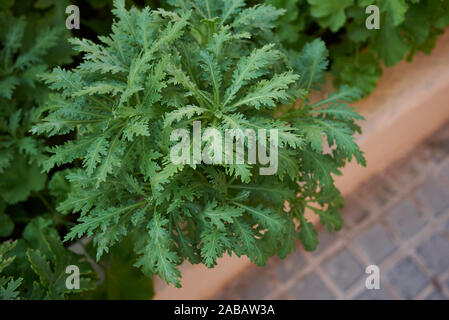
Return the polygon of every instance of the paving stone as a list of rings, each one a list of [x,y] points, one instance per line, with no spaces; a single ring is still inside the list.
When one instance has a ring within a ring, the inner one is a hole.
[[[441,182],[438,178],[432,177],[427,180],[423,183],[416,189],[414,193],[421,203],[427,208],[435,215],[439,215],[443,213],[446,209],[449,209],[449,187]]]
[[[449,153],[449,125],[443,126],[427,140],[427,146],[431,149],[432,155],[432,160],[437,164],[442,162],[446,158]]]
[[[310,253],[305,253],[308,254],[312,254],[312,256],[316,257],[320,255],[333,245],[335,244],[337,238],[337,234],[340,238],[344,231],[343,230],[338,232],[338,233],[333,232],[331,233],[324,227],[322,225],[318,231],[318,239],[319,243],[316,250]]]
[[[449,162],[442,168],[441,169],[440,174],[445,178],[448,183],[449,181]]]
[[[435,133],[434,133],[429,137],[428,141],[449,141],[449,123],[447,123],[438,129],[437,129]]]
[[[240,281],[235,288],[238,292],[241,299],[245,300],[252,299],[256,300],[261,299],[265,299],[268,295],[274,291],[274,286],[269,277],[268,269],[260,268],[255,267],[250,273],[248,272],[244,276],[236,281]]]
[[[446,231],[449,232],[449,219],[448,219],[445,226],[446,226]]]
[[[364,274],[364,269],[362,265],[353,255],[347,248],[345,248],[334,255],[333,255],[324,261],[323,266],[324,270],[328,273],[341,290],[346,291],[361,278]]]
[[[384,288],[381,287],[380,289],[371,289],[373,290],[368,289],[364,289],[362,293],[355,297],[356,300],[392,300],[394,299],[390,293]]]
[[[344,228],[349,229],[359,224],[369,216],[370,211],[364,207],[362,205],[357,199],[358,195],[354,194],[349,196],[345,197],[345,206],[342,211],[342,216],[344,220]]]
[[[250,300],[248,299],[264,299],[275,290],[275,285],[270,279],[270,273],[269,269],[252,266],[238,277],[229,283],[215,298],[219,300],[238,299]]]
[[[449,240],[445,238],[442,234],[435,234],[425,240],[420,244],[416,250],[418,254],[431,269],[435,275],[439,275],[449,269]]]
[[[335,299],[334,295],[318,275],[314,272],[312,272],[299,279],[288,291],[288,293],[291,299],[300,300],[318,300]]]
[[[387,277],[391,285],[396,288],[403,298],[407,299],[411,299],[415,297],[426,287],[431,283],[430,279],[412,259],[411,257],[406,257],[400,261],[388,271]]]
[[[288,280],[306,266],[307,262],[303,254],[297,251],[287,256],[284,260],[278,260],[273,266],[273,271],[279,281],[284,282],[288,281]]]
[[[362,185],[359,189],[362,205],[368,204],[373,206],[377,208],[382,208],[394,197],[397,192],[388,180],[381,176],[377,175],[372,178],[368,181],[362,184]]]
[[[268,279],[256,279],[258,280],[252,283],[252,284],[245,287],[240,293],[240,298],[243,300],[260,300],[265,299],[268,295],[274,291],[274,286],[270,282]]]
[[[423,145],[421,145],[414,149],[412,156],[408,155],[395,162],[391,165],[385,170],[385,175],[396,182],[396,185],[400,186],[402,190],[407,189],[415,184],[419,179],[423,175],[430,170],[431,166],[431,158],[430,149]]]
[[[430,294],[426,299],[427,300],[449,300],[439,291],[436,290]]]
[[[392,237],[386,228],[379,223],[376,222],[365,229],[354,239],[355,243],[363,252],[370,260],[371,264],[378,264],[384,260],[388,256],[393,252],[394,252],[397,247]]]
[[[402,240],[407,240],[417,234],[425,225],[427,223],[425,218],[423,215],[418,209],[412,200],[408,198],[402,200],[398,203],[385,214],[385,218],[391,226],[399,235]]]

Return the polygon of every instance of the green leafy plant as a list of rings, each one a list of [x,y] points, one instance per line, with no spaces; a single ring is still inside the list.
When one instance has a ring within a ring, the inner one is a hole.
[[[13,242],[4,241],[0,246],[0,299],[63,299],[83,291],[92,289],[94,277],[89,263],[84,255],[78,255],[64,247],[59,235],[53,227],[51,219],[38,217],[29,222],[24,230],[22,238]],[[70,265],[76,265],[80,270],[80,290],[69,290],[66,286],[66,268]]]
[[[36,118],[35,107],[44,101],[49,91],[37,81],[37,75],[46,71],[49,65],[54,65],[48,54],[49,50],[55,47],[58,42],[62,37],[63,29],[50,28],[46,27],[37,31],[33,25],[27,25],[27,21],[23,17],[17,18],[5,10],[0,13],[2,23],[0,27],[1,33],[2,49],[0,53],[0,102],[2,106],[0,113],[0,150],[1,154],[0,167],[0,190],[2,199],[11,205],[27,199],[32,191],[37,192],[44,188],[46,176],[40,172],[39,165],[43,159],[43,140],[31,136],[27,133]],[[53,54],[52,60],[61,63],[70,61],[70,55],[64,54],[56,58]],[[39,23],[36,18],[30,23]]]
[[[81,18],[81,25],[80,30],[75,31],[76,35],[80,34],[82,37],[91,38],[96,38],[97,35],[105,35],[110,33],[113,20],[113,15],[111,11],[113,8],[113,1],[109,0],[72,0],[71,3],[78,6],[82,13]],[[141,8],[145,6],[148,6],[154,9],[162,7],[163,8],[167,7],[167,2],[164,0],[126,0],[125,3],[128,6],[136,6],[137,8]]]
[[[306,249],[313,250],[318,243],[314,226],[303,216],[307,207],[313,210],[330,231],[340,229],[343,222],[338,212],[344,202],[334,184],[332,174],[341,174],[339,168],[353,158],[364,165],[363,155],[354,141],[354,133],[360,130],[355,121],[362,119],[347,103],[360,97],[360,90],[345,87],[321,101],[313,103],[308,99],[311,89],[318,88],[327,67],[327,51],[323,42],[316,40],[306,45],[298,55],[285,52],[275,40],[273,33],[275,22],[284,12],[269,5],[246,7],[244,1],[169,1],[175,10],[126,9],[123,0],[115,0],[113,12],[116,18],[110,35],[99,37],[99,44],[83,39],[70,39],[76,50],[84,54],[82,63],[69,71],[58,67],[42,78],[55,92],[41,112],[42,122],[33,127],[34,134],[51,137],[76,133],[76,139],[52,147],[44,166],[47,171],[65,164],[81,164],[66,175],[71,187],[67,198],[57,207],[60,212],[79,214],[78,222],[64,239],[71,240],[86,236],[93,238],[97,258],[119,246],[125,237],[130,237],[137,255],[136,265],[147,275],[157,274],[179,287],[181,273],[176,267],[185,260],[213,267],[224,253],[246,255],[259,266],[275,254],[284,257],[295,248],[295,240],[300,239]],[[195,120],[223,132],[227,129],[276,129],[279,133],[279,168],[274,176],[259,175],[260,164],[187,165],[170,162],[170,134],[177,128],[191,129]]]
[[[364,165],[363,155],[354,141],[354,134],[360,130],[356,122],[363,119],[348,104],[373,90],[382,72],[381,65],[390,66],[421,51],[430,53],[437,37],[449,23],[449,2],[445,0],[343,0],[247,0],[215,0],[127,1],[5,0],[0,5],[0,299],[149,299],[153,294],[151,275],[156,274],[179,287],[181,274],[177,267],[185,260],[213,267],[223,254],[245,255],[260,266],[272,255],[284,257],[295,248],[298,239],[307,250],[314,250],[318,243],[316,229],[305,217],[306,209],[315,212],[331,232],[340,229],[343,222],[338,212],[344,201],[334,185],[333,176],[341,174],[340,168],[353,159]],[[227,129],[279,130],[279,161],[277,173],[268,177],[260,174],[261,164],[175,164],[169,158],[175,144],[169,137],[176,128],[190,130],[196,121],[225,135]],[[83,28],[74,31],[74,35],[97,40],[71,39],[65,24],[65,7],[72,3],[81,7]],[[328,69],[332,71],[337,91],[321,101],[310,101],[311,90],[319,90]],[[381,30],[366,30],[365,6],[377,4],[381,12]],[[81,269],[81,290],[67,290],[65,267],[73,264]],[[92,270],[92,258],[97,258],[96,275]],[[82,254],[74,254],[72,246],[82,248]],[[133,3],[138,9],[124,9]]]
[[[21,284],[23,280],[22,278],[15,279],[11,277],[0,276],[0,299],[5,300],[17,299],[20,293],[17,290]],[[12,257],[6,258],[6,255],[15,245],[9,242],[4,242],[0,244],[0,274],[2,274],[3,270],[7,267],[13,262],[14,258]]]
[[[67,296],[68,292],[65,286],[65,264],[75,261],[82,263],[72,252],[64,248],[56,229],[64,225],[64,218],[52,209],[56,200],[56,193],[65,193],[62,188],[55,190],[58,175],[54,175],[47,187],[47,175],[42,172],[42,164],[47,157],[45,153],[45,140],[31,135],[29,131],[37,119],[37,106],[45,101],[50,90],[38,80],[38,76],[57,64],[69,63],[73,52],[69,47],[62,45],[60,51],[56,48],[58,43],[69,35],[62,27],[56,28],[54,21],[59,11],[57,6],[46,11],[43,1],[39,1],[34,4],[40,11],[30,12],[31,2],[26,0],[17,4],[12,1],[2,2],[0,14],[0,39],[1,43],[0,58],[0,229],[0,281],[0,299],[7,299],[59,299]],[[85,290],[90,286],[88,273],[90,269],[83,265],[82,269],[86,276],[83,283]],[[27,18],[16,16],[27,12]]]
[[[373,91],[382,73],[382,64],[388,67],[396,64],[404,59],[411,60],[416,52],[421,51],[429,55],[434,47],[437,38],[449,24],[449,0],[343,0],[339,1],[329,0],[264,0],[280,8],[288,8],[288,15],[280,19],[277,33],[280,39],[286,47],[297,49],[301,48],[313,35],[321,35],[330,49],[331,70],[335,78],[334,82],[337,87],[343,85],[357,86],[366,95]],[[368,5],[377,5],[380,11],[380,29],[368,30],[364,24],[369,15],[364,12]]]

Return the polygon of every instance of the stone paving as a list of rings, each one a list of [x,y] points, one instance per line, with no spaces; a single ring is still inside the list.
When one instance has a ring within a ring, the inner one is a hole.
[[[346,198],[346,206],[343,212],[345,226],[341,232],[330,234],[324,227],[319,230],[320,245],[314,253],[308,253],[300,248],[283,260],[273,258],[264,268],[252,267],[231,282],[216,299],[426,299],[449,300],[449,122],[447,124],[409,154],[363,184],[352,194]],[[368,276],[365,270],[368,265],[378,265],[380,272],[380,289],[366,289],[365,282]]]

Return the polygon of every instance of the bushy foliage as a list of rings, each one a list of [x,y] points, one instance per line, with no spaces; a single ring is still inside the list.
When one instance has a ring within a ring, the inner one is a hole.
[[[43,160],[43,140],[29,135],[28,131],[36,120],[36,106],[43,103],[48,94],[49,90],[38,81],[37,75],[48,70],[49,66],[53,66],[60,63],[66,63],[71,61],[70,52],[64,52],[60,55],[53,51],[51,56],[49,50],[53,50],[62,39],[65,32],[62,26],[60,28],[48,27],[50,17],[40,18],[31,15],[30,22],[24,16],[16,17],[11,12],[16,9],[10,1],[10,6],[4,5],[6,10],[0,11],[0,38],[2,45],[0,53],[0,105],[0,150],[1,154],[0,165],[0,196],[7,204],[14,204],[27,199],[31,192],[36,192],[41,190],[45,187],[46,175],[40,172],[39,165]]]
[[[78,255],[64,247],[59,235],[52,225],[51,218],[37,217],[29,222],[23,232],[23,237],[13,242],[6,241],[0,244],[0,299],[63,299],[85,290],[93,289],[93,277],[90,265],[84,255]],[[66,268],[69,264],[79,266],[81,278],[80,290],[69,290],[66,286]]]
[[[288,8],[286,15],[281,18],[277,33],[286,47],[297,49],[316,35],[320,35],[326,42],[330,51],[331,62],[331,70],[335,78],[336,87],[343,85],[357,86],[366,95],[373,91],[382,73],[382,64],[388,67],[396,64],[405,59],[412,60],[414,54],[419,51],[429,54],[434,47],[437,38],[449,24],[449,0],[443,0],[285,0],[264,0],[264,2],[272,4],[279,8]],[[380,30],[367,30],[365,22],[369,15],[364,10],[370,5],[377,5],[380,10]]]
[[[83,39],[71,39],[74,48],[84,54],[83,63],[71,70],[56,68],[44,77],[45,82],[56,92],[41,112],[43,120],[33,128],[34,134],[51,137],[76,132],[75,140],[50,148],[51,155],[44,165],[46,170],[80,160],[81,167],[66,174],[71,186],[68,198],[57,207],[60,212],[81,214],[78,221],[68,234],[66,240],[76,239],[84,236],[93,237],[98,259],[133,231],[134,249],[139,256],[136,265],[148,275],[157,274],[179,287],[181,274],[176,267],[185,260],[213,267],[224,253],[246,255],[259,266],[275,254],[284,257],[295,248],[295,239],[300,239],[309,251],[317,246],[316,230],[304,216],[306,208],[313,210],[331,231],[341,229],[342,221],[338,211],[343,205],[342,197],[334,185],[332,174],[340,174],[339,168],[353,158],[364,165],[363,155],[354,141],[354,133],[360,130],[354,121],[363,119],[346,103],[360,97],[359,90],[346,87],[319,102],[309,102],[309,95],[322,79],[327,66],[327,52],[323,41],[316,40],[306,45],[300,54],[287,54],[276,41],[273,32],[275,21],[285,12],[268,5],[246,7],[244,1],[170,1],[174,11],[126,9],[123,0],[115,0],[113,13],[116,17],[110,36],[101,36],[98,43]],[[222,132],[230,128],[279,130],[279,169],[274,176],[260,176],[258,164],[174,164],[169,157],[171,147],[170,134],[174,128],[190,129],[197,120]],[[291,210],[283,209],[287,201]]]
[[[357,87],[363,92],[363,97],[374,90],[381,75],[383,66],[392,66],[405,59],[411,61],[415,53],[419,51],[430,54],[437,38],[449,24],[449,0],[339,0],[249,0],[249,5],[268,4],[286,11],[276,22],[277,27],[274,31],[276,36],[285,48],[300,51],[305,44],[312,41],[317,37],[321,37],[330,51],[330,69],[334,77],[335,88],[345,85]],[[89,15],[83,22],[83,28],[88,27],[101,35],[109,32],[112,19],[110,9],[112,2],[108,0],[91,1],[78,1],[84,12]],[[380,10],[380,30],[366,30],[365,22],[369,15],[364,10],[370,5],[377,5]],[[167,1],[126,0],[126,4],[133,4],[139,7],[147,5],[154,9],[160,7],[168,10],[174,7]]]
[[[39,76],[55,66],[71,63],[73,52],[67,42],[70,33],[65,27],[65,9],[68,1],[25,1],[1,1],[0,22],[0,203],[0,299],[60,299],[73,297],[82,292],[93,288],[94,275],[85,255],[77,255],[63,245],[60,234],[64,234],[71,222],[55,210],[57,203],[65,199],[70,186],[65,178],[66,171],[53,171],[48,175],[43,172],[43,164],[48,157],[45,152],[46,144],[55,143],[41,137],[33,136],[29,131],[39,118],[38,106],[43,106],[51,90],[40,81]],[[80,269],[81,277],[80,290],[67,290],[65,282],[68,275],[65,271],[68,265],[77,265]],[[117,266],[121,260],[117,259],[109,263],[117,273],[131,268]],[[152,288],[145,291],[146,299],[152,296]],[[60,137],[57,141],[65,141],[70,137]],[[110,289],[107,282],[100,287]],[[134,268],[131,272],[139,271]]]
[[[0,239],[9,239],[24,226],[23,237],[13,243],[9,240],[1,243],[0,256],[0,297],[5,299],[20,298],[56,298],[65,295],[57,283],[62,272],[60,263],[72,257],[63,247],[55,229],[49,226],[54,223],[49,217],[51,213],[44,208],[41,217],[30,220],[39,214],[42,206],[51,202],[46,189],[47,175],[43,173],[41,165],[46,158],[44,154],[44,140],[33,136],[28,132],[37,119],[36,107],[44,102],[50,90],[38,81],[38,75],[57,63],[66,63],[71,61],[71,50],[60,51],[54,50],[58,42],[68,35],[64,29],[52,27],[53,12],[48,11],[38,14],[17,17],[15,13],[20,12],[27,7],[26,1],[16,5],[11,1],[2,2],[0,14],[0,39],[1,43],[0,58],[0,217]],[[34,205],[34,213],[25,213],[27,205]],[[56,249],[61,255],[54,258],[53,254]],[[54,269],[50,269],[50,261],[56,264]],[[51,57],[48,53],[53,50]]]
[[[341,0],[247,0],[176,0],[147,2],[142,0],[73,1],[82,8],[82,29],[73,33],[92,39],[74,38],[67,42],[71,32],[64,28],[67,0],[5,0],[0,3],[0,299],[125,298],[149,298],[152,294],[151,275],[156,274],[179,287],[181,274],[177,267],[185,260],[213,267],[224,254],[245,255],[260,266],[272,255],[284,257],[294,249],[298,239],[308,251],[315,249],[318,243],[315,228],[305,217],[306,210],[314,211],[331,232],[340,229],[343,222],[338,212],[344,203],[332,179],[348,161],[355,160],[364,166],[363,154],[354,141],[354,134],[360,130],[356,122],[363,119],[348,104],[373,90],[382,72],[381,65],[392,66],[405,58],[411,60],[416,51],[431,52],[437,37],[449,23],[449,0]],[[169,159],[174,143],[169,139],[174,129],[190,130],[196,121],[225,135],[227,129],[277,129],[279,133],[279,167],[273,176],[260,175],[261,164],[175,164]],[[319,90],[328,68],[332,71],[337,91],[321,101],[311,101],[311,90]],[[70,264],[79,265],[82,273],[81,291],[68,291],[65,286],[65,267]],[[367,30],[365,7],[371,4],[379,5],[381,13],[380,30]],[[87,258],[95,256],[104,281],[93,290],[95,278]],[[78,255],[66,247],[75,242],[83,246],[84,254]]]

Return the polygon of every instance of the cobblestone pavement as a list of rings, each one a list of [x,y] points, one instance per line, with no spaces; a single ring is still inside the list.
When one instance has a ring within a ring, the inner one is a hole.
[[[298,247],[297,251],[283,260],[271,259],[265,268],[252,267],[235,279],[215,298],[223,299],[449,299],[449,122],[445,126],[416,148],[411,153],[365,183],[346,199],[346,206],[343,212],[345,226],[341,232],[330,234],[324,227],[319,231],[320,245],[314,253],[308,253]],[[380,290],[367,290],[365,284],[368,275],[365,271],[366,267],[373,264],[379,266],[380,274]]]

